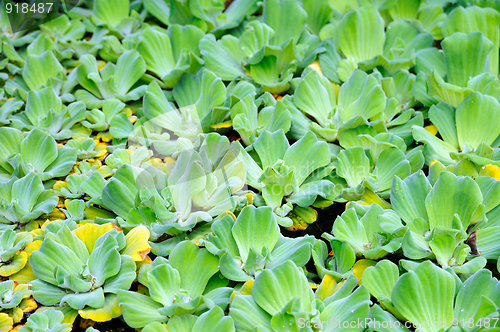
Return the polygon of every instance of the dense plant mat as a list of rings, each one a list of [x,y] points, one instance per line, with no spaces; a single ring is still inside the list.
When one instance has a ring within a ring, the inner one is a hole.
[[[500,83],[499,76],[500,4],[492,0],[136,0],[86,0],[57,18],[26,30],[13,31],[6,9],[1,12],[0,78],[0,331],[127,331],[160,332],[301,331],[457,332],[500,331],[500,240]]]

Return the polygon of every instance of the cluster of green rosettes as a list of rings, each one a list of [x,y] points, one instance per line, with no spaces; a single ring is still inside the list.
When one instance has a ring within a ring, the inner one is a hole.
[[[311,331],[407,332],[412,324],[420,332],[500,331],[500,283],[494,276],[500,273],[500,170],[500,4],[490,0],[186,0],[84,0],[70,12],[31,30],[12,33],[5,10],[0,13],[0,331],[66,332],[88,323],[87,332],[96,332],[100,323],[112,321],[145,332]],[[320,220],[322,238],[310,227],[326,208],[343,211],[331,220]]]

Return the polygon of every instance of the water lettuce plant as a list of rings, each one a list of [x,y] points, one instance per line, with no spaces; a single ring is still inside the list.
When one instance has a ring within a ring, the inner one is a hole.
[[[37,279],[30,283],[34,298],[42,304],[48,306],[56,304],[61,305],[61,310],[66,307],[65,314],[73,320],[77,315],[97,321],[106,321],[119,316],[122,312],[116,299],[117,290],[122,289],[128,289],[136,276],[136,268],[135,261],[142,261],[150,248],[147,242],[149,235],[146,227],[139,227],[130,231],[126,236],[111,224],[99,225],[88,223],[72,231],[66,226],[62,228],[56,233],[48,233],[39,249],[30,255],[30,264]]]
[[[322,174],[327,175],[331,158],[327,143],[317,140],[314,134],[309,133],[290,146],[282,129],[273,133],[263,132],[251,147],[254,153],[258,155],[260,166],[246,150],[242,150],[242,157],[245,163],[247,171],[247,181],[250,186],[262,192],[262,197],[266,205],[270,206],[279,217],[285,217],[293,208],[293,204],[306,207],[312,204],[318,196],[326,197],[333,188],[333,184],[329,181],[321,178]],[[285,198],[286,204],[282,203]],[[315,170],[319,175],[314,174]]]
[[[145,328],[153,322],[167,322],[171,316],[179,316],[200,313],[215,306],[227,307],[232,288],[222,286],[223,282],[212,281],[212,276],[218,272],[218,258],[203,248],[199,248],[193,243],[189,241],[184,241],[177,244],[170,254],[168,260],[159,257],[150,265],[144,265],[139,272],[139,280],[148,290],[146,295],[136,292],[122,290],[118,292],[118,302],[122,306],[124,318],[129,325],[135,328]],[[144,315],[145,311],[149,315]]]
[[[235,221],[228,215],[212,224],[212,234],[208,235],[208,240],[202,242],[210,252],[220,257],[219,268],[222,275],[231,280],[244,282],[251,279],[267,268],[272,268],[288,260],[292,261],[299,267],[303,266],[309,259],[314,238],[309,236],[296,239],[283,237],[279,232],[279,227],[275,215],[270,207],[260,207],[248,206],[243,209]],[[249,232],[250,228],[255,232]]]
[[[34,310],[37,308],[37,304],[31,296],[32,292],[27,284],[21,285],[17,285],[13,280],[8,280],[0,283],[0,292],[1,296],[0,311],[0,329],[8,331],[12,329],[13,325],[20,322],[23,317],[25,312],[29,312]]]
[[[43,183],[38,174],[34,172],[30,172],[29,174],[19,179],[15,176],[11,177],[7,182],[1,182],[0,185],[2,196],[0,203],[0,221],[2,228],[9,229],[37,228],[37,224],[36,219],[45,213],[46,214],[52,211],[58,201],[52,190],[45,189]]]
[[[145,332],[331,331],[370,332],[474,332],[499,330],[500,216],[500,4],[493,0],[212,0],[84,0],[65,5],[59,16],[19,32],[11,21],[15,4],[3,1],[0,21],[0,331],[68,331],[80,328],[88,332],[135,329]],[[18,19],[37,20],[40,6],[22,14]]]

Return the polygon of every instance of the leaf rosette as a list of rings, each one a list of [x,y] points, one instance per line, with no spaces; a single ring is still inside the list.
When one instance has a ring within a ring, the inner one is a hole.
[[[65,314],[72,322],[78,314],[84,318],[96,321],[108,321],[121,315],[121,309],[116,299],[117,290],[129,289],[136,276],[136,261],[142,261],[150,249],[148,244],[149,232],[143,225],[133,229],[125,236],[122,231],[118,231],[113,224],[98,225],[90,223],[81,226],[72,231],[66,226],[62,228],[56,233],[50,233],[46,234],[40,249],[33,252],[30,258],[30,264],[37,279],[30,283],[34,298],[42,304],[48,306],[58,305],[65,309]]]

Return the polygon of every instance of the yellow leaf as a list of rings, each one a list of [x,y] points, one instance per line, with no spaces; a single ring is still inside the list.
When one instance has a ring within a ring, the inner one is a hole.
[[[150,247],[148,242],[150,235],[149,230],[145,226],[141,225],[134,228],[125,236],[126,244],[124,248],[120,253],[129,255],[136,261],[143,261],[152,248]]]
[[[486,164],[488,165],[483,166],[480,171],[479,174],[481,176],[488,176],[496,179],[500,181],[500,169],[498,166],[490,164]]]
[[[174,158],[170,157],[166,157],[162,160],[166,163],[168,163],[173,164],[176,160]]]
[[[31,265],[28,263],[23,269],[16,273],[10,276],[9,279],[14,281],[18,283],[19,284],[26,284],[36,279],[38,279],[37,278],[33,272]]]
[[[51,220],[61,219],[65,219],[66,217],[64,213],[60,210],[58,208],[54,207],[52,211],[48,214],[48,218]]]
[[[334,90],[335,95],[337,100],[339,99],[339,94],[341,85],[333,82],[331,84]]]
[[[72,231],[86,246],[89,252],[92,252],[94,245],[98,238],[107,232],[116,227],[113,223],[108,223],[103,225],[99,225],[92,223],[88,223],[83,225],[78,225],[78,229]]]
[[[37,309],[37,302],[32,298],[25,298],[27,299],[23,299],[19,306],[20,309],[24,312],[30,312],[36,309]]]
[[[100,71],[105,67],[107,63],[106,61],[98,60],[97,63],[97,67],[98,65],[97,69]]]
[[[376,194],[372,191],[368,189],[365,189],[364,193],[361,200],[357,202],[358,204],[365,205],[371,205],[375,203],[379,205],[384,209],[390,209],[392,208],[390,204],[386,201],[382,199]]]
[[[232,125],[232,121],[230,120],[225,122],[224,122],[213,125],[210,125],[211,128],[216,129],[230,128]]]
[[[23,251],[27,253],[28,257],[29,259],[29,257],[33,251],[39,250],[43,241],[41,240],[36,240],[26,245],[26,246]]]
[[[438,131],[436,126],[434,125],[428,125],[430,126],[425,126],[424,129],[425,129],[431,134],[435,136],[436,135]]]
[[[7,277],[23,269],[27,262],[28,258],[28,254],[23,251],[21,251],[16,254],[15,255],[13,260],[9,263],[5,265],[0,266],[0,276]]]
[[[315,61],[308,66],[312,68],[315,70],[322,75],[323,75],[320,65],[318,61]]]
[[[323,278],[323,279],[316,293],[319,297],[317,298],[322,301],[328,297],[332,295],[337,292],[344,282],[337,283],[337,281],[331,275],[327,273]]]
[[[98,170],[101,175],[105,178],[109,177],[113,175],[115,170],[106,165],[101,167]]]
[[[152,264],[152,261],[150,257],[148,256],[147,255],[143,261],[136,262],[136,269],[139,270],[143,265]]]
[[[233,212],[229,211],[227,211],[221,215],[220,218],[224,217],[224,216],[228,215],[232,217],[233,221],[237,221],[235,220],[237,219]]]
[[[25,292],[29,290],[29,285],[25,284],[20,284],[22,285],[16,285],[13,292],[14,294],[19,293]],[[29,297],[31,293],[28,294],[23,296],[23,298],[25,298]]]
[[[358,284],[361,285],[362,283],[362,276],[364,272],[368,267],[377,265],[376,264],[376,262],[372,260],[365,259],[361,259],[354,264],[353,269],[354,274],[358,280]]]
[[[70,306],[64,305],[66,306],[56,307],[42,307],[36,311],[39,312],[44,311],[51,308],[58,310],[63,313],[64,317],[63,321],[60,323],[66,323],[73,324],[75,320],[78,316],[78,311],[74,309],[73,310]]]
[[[105,143],[98,143],[94,148],[94,149],[96,153],[94,157],[96,158],[100,158],[106,155],[107,153],[107,147]]]
[[[114,318],[121,316],[122,310],[118,303],[116,294],[111,294],[106,296],[104,306],[100,308],[96,309],[89,307],[78,311],[81,317],[85,319],[89,319],[96,322],[104,322],[109,321]]]
[[[252,205],[254,201],[254,197],[252,193],[248,193],[245,195],[247,199],[247,203],[248,205]]]
[[[53,190],[55,190],[59,191],[63,188],[66,188],[67,190],[67,182],[65,181],[56,181],[53,186]]]
[[[235,295],[252,295],[252,291],[254,282],[256,280],[252,279],[249,279],[251,280],[247,280],[242,286],[239,291],[233,291],[230,297],[230,301],[231,303]]]
[[[123,111],[127,116],[128,117],[132,116],[133,112],[132,109],[128,108],[124,108]]]
[[[102,140],[104,142],[109,142],[113,139],[112,135],[108,132],[102,133],[104,132],[99,132],[96,137],[98,139]]]
[[[21,321],[24,315],[23,311],[19,308],[15,307],[17,308],[12,308],[10,312],[9,313],[14,323],[17,323]]]
[[[4,313],[0,313],[0,332],[8,332],[12,329],[13,323],[14,323],[12,318],[8,315]]]

